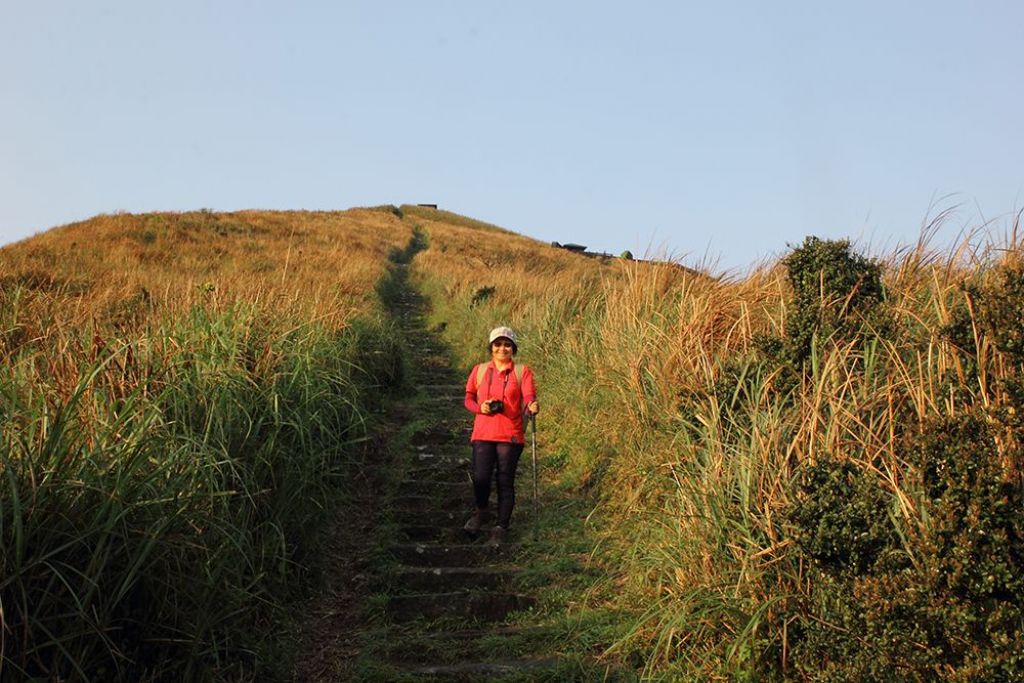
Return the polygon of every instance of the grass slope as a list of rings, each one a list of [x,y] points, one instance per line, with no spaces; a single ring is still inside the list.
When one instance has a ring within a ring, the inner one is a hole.
[[[389,272],[388,255],[410,241],[411,229],[387,211],[356,210],[337,213],[238,212],[104,216],[55,230],[0,251],[0,466],[0,608],[3,678],[200,680],[283,675],[288,667],[274,630],[316,559],[315,531],[329,506],[343,505],[354,474],[362,465],[369,410],[401,379],[402,359],[375,292]]]
[[[506,323],[521,331],[521,359],[535,367],[540,381],[544,512],[534,574],[542,598],[539,616],[572,660],[637,670],[646,680],[1014,680],[1024,659],[1024,521],[1021,502],[1024,271],[1018,242],[935,253],[925,244],[869,260],[839,242],[808,240],[784,259],[736,279],[714,278],[668,264],[585,258],[449,212],[408,206],[334,213],[241,212],[108,216],[53,231],[0,251],[0,339],[5,487],[0,495],[5,670],[43,675],[192,676],[249,675],[268,660],[261,634],[291,585],[326,495],[324,475],[360,465],[354,442],[375,388],[397,384],[401,354],[378,307],[387,290],[388,254],[406,245],[417,226],[429,243],[412,261],[410,281],[432,302],[430,327],[443,332],[464,372],[484,357],[488,329]]]
[[[740,280],[716,279],[669,266],[583,258],[513,235],[481,232],[428,209],[403,208],[429,233],[431,247],[416,260],[414,278],[434,302],[433,323],[443,326],[465,369],[484,358],[487,329],[505,323],[521,331],[522,360],[534,366],[540,378],[549,562],[565,568],[562,581],[550,584],[548,605],[576,627],[564,642],[570,650],[640,667],[650,680],[878,679],[947,680],[1013,676],[1022,660],[1024,517],[1020,512],[1020,384],[1024,362],[1019,330],[1024,277],[1017,242],[936,254],[923,244],[873,260],[854,255],[845,243],[809,239],[781,262],[756,269]],[[581,578],[573,560],[579,558],[592,574]]]

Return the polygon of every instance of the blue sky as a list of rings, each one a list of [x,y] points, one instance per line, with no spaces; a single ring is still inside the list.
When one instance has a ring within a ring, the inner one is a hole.
[[[668,253],[690,263],[710,255],[722,268],[741,269],[811,235],[852,238],[873,249],[916,240],[923,221],[945,208],[958,207],[939,235],[940,242],[987,221],[1004,230],[1024,202],[1022,42],[1024,2],[698,3],[658,2],[196,2],[0,1],[0,244],[101,212],[214,208],[330,209],[390,203],[428,202],[545,240],[583,243],[596,250]]]

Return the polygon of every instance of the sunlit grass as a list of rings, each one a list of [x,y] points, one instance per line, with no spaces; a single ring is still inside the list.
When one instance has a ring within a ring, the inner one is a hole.
[[[740,276],[712,276],[672,264],[583,257],[448,212],[404,207],[336,213],[240,212],[101,216],[0,250],[0,399],[4,468],[0,491],[4,657],[9,671],[68,677],[104,670],[127,676],[181,652],[186,678],[198,671],[246,674],[262,656],[252,626],[279,604],[325,500],[327,483],[359,460],[351,445],[362,438],[366,404],[401,371],[396,342],[378,307],[389,257],[408,244],[415,224],[423,228],[430,246],[413,260],[412,278],[432,301],[431,323],[442,327],[465,371],[484,357],[487,330],[508,323],[520,332],[521,359],[536,368],[541,392],[541,451],[547,508],[538,551],[556,576],[542,600],[574,656],[642,670],[650,680],[725,680],[794,677],[794,631],[830,593],[799,552],[789,520],[802,471],[822,459],[849,462],[885,493],[886,510],[908,553],[931,521],[906,444],[934,418],[1006,408],[1008,383],[1023,370],[991,339],[975,312],[972,287],[993,279],[994,268],[1021,257],[1015,237],[990,246],[971,239],[948,251],[931,250],[925,238],[915,247],[881,255],[885,315],[856,334],[816,337],[799,369],[775,361],[767,349],[785,334],[796,313],[783,264],[763,264]],[[956,323],[967,342],[956,347],[947,329]],[[1009,431],[998,437],[1004,452],[1020,436]],[[822,301],[823,311],[842,310],[847,301]],[[563,498],[586,498],[586,511]]]
[[[971,305],[963,283],[983,281],[995,265],[1018,256],[1017,243],[984,246],[970,241],[946,253],[931,251],[925,238],[915,247],[881,255],[891,326],[855,339],[817,339],[805,373],[794,379],[760,360],[761,339],[782,336],[792,312],[785,269],[768,263],[740,277],[710,277],[670,265],[591,260],[511,235],[481,233],[425,214],[421,218],[432,242],[417,262],[416,276],[435,302],[435,321],[442,321],[466,368],[483,357],[481,340],[492,325],[509,324],[521,332],[522,359],[537,368],[544,408],[541,418],[548,487],[591,494],[594,511],[589,517],[594,559],[607,574],[607,585],[620,595],[620,605],[635,609],[636,620],[626,635],[604,645],[608,658],[644,652],[646,676],[671,680],[792,675],[790,630],[821,586],[813,585],[784,519],[801,466],[821,458],[848,459],[867,472],[891,495],[893,519],[906,534],[927,523],[906,457],[906,439],[931,418],[1000,403],[999,381],[1018,372],[981,334],[974,349],[955,348],[943,333],[956,309]],[[494,288],[487,301],[474,304],[471,295],[481,287]]]
[[[272,674],[288,660],[275,655],[272,625],[299,588],[320,518],[345,495],[346,482],[361,464],[368,410],[378,404],[381,393],[401,382],[402,360],[390,325],[381,313],[375,289],[388,273],[388,256],[408,243],[412,230],[387,211],[356,210],[342,213],[211,212],[105,216],[51,231],[0,251],[0,534],[0,623],[3,678],[129,680],[152,675],[186,680]]]

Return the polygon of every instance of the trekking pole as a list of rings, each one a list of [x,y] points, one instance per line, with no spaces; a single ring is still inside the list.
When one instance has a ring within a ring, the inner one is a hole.
[[[532,462],[533,484],[533,539],[536,543],[538,536],[539,513],[538,492],[538,478],[537,463],[536,442],[537,436],[536,415],[531,415],[530,418],[532,425]]]

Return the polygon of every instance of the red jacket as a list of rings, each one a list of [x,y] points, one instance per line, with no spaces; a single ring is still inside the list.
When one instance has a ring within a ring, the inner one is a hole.
[[[524,443],[523,413],[527,405],[537,399],[532,370],[525,365],[522,375],[522,387],[520,387],[514,369],[514,364],[499,372],[492,361],[487,363],[483,381],[477,386],[478,365],[473,368],[467,381],[465,403],[466,409],[476,414],[471,441],[478,440],[517,443]],[[490,399],[502,399],[504,404],[503,411],[497,414],[485,415],[481,412],[481,404]]]

